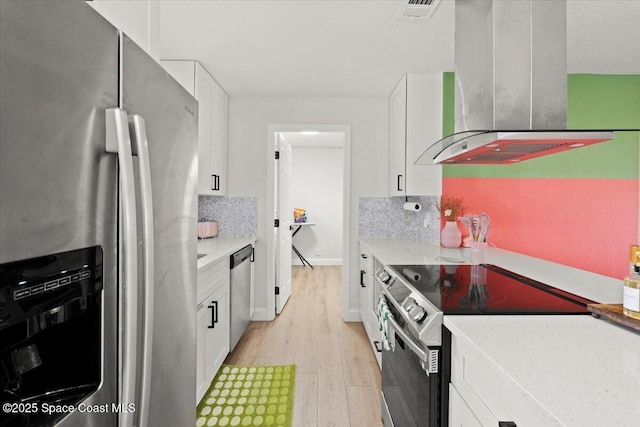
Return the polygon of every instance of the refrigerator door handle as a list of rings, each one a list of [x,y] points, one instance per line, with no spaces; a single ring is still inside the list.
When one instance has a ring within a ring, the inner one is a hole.
[[[120,244],[122,253],[121,266],[121,291],[123,303],[122,316],[123,325],[119,328],[122,335],[121,370],[121,383],[120,402],[126,405],[135,403],[136,383],[137,325],[137,291],[138,293],[136,208],[135,187],[130,136],[128,126],[128,120],[126,112],[119,108],[108,108],[106,112],[106,152],[117,154],[118,159],[121,200],[120,207],[122,228],[121,232],[122,240]],[[124,427],[133,427],[134,412],[123,411],[119,415],[120,419],[119,426]]]
[[[148,142],[145,121],[141,116],[135,114],[129,116],[129,128],[134,141],[133,147],[134,153],[138,158],[138,175],[142,209],[142,237],[144,280],[143,284],[144,296],[144,315],[143,338],[141,360],[141,386],[138,416],[138,426],[147,427],[150,392],[152,344],[153,331],[154,297],[154,224],[152,191]]]

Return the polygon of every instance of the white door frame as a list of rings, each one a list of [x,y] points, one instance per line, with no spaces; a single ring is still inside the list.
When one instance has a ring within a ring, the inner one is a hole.
[[[276,314],[281,313],[292,293],[291,275],[292,271],[291,266],[292,233],[291,228],[294,220],[293,205],[291,200],[292,146],[281,133],[276,133],[276,148],[280,153],[279,160],[273,160],[276,168],[275,176],[276,196],[274,200],[275,208],[279,222],[279,228],[274,228],[274,237],[276,237],[275,251],[276,257],[275,263],[276,267],[275,280],[280,292],[276,297]]]
[[[268,125],[267,176],[267,197],[266,218],[267,240],[266,244],[267,250],[267,312],[270,320],[275,319],[275,240],[273,230],[273,220],[275,192],[275,168],[274,155],[276,148],[276,133],[285,132],[315,131],[322,132],[340,132],[344,134],[343,158],[343,252],[342,279],[342,319],[349,319],[349,285],[351,245],[351,206],[350,199],[351,177],[351,125],[288,124],[284,125]]]

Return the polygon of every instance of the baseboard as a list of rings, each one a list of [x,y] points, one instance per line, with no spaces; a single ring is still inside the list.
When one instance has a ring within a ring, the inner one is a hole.
[[[254,313],[251,319],[253,321],[269,321],[274,320],[275,315],[273,312],[270,317],[269,315],[269,311],[265,308],[254,308]]]
[[[359,309],[350,309],[347,313],[347,318],[343,319],[346,322],[362,322]]]
[[[343,258],[307,258],[312,266],[319,265],[336,265],[343,266]],[[298,266],[303,265],[299,258],[295,257],[297,258],[292,258],[292,265],[296,265]]]

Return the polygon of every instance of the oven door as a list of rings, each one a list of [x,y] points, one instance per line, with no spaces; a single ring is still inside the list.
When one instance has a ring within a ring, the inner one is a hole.
[[[427,353],[392,320],[389,334],[393,344],[393,350],[383,352],[382,359],[382,414],[385,427],[395,426],[400,427],[429,426],[439,426],[441,409],[440,398],[441,375],[437,373],[427,373],[425,368],[429,363],[429,355],[433,356],[435,349],[431,347]],[[431,357],[431,363],[439,363]]]

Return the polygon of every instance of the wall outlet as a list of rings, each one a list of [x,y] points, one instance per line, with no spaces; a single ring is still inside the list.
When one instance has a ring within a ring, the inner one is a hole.
[[[318,257],[320,256],[320,248],[316,248],[315,251],[315,256]]]
[[[429,227],[429,220],[428,216],[425,216],[423,224],[423,228],[424,226],[425,228]]]

